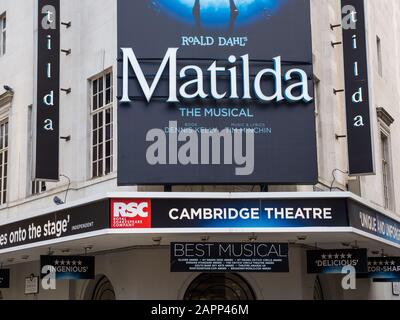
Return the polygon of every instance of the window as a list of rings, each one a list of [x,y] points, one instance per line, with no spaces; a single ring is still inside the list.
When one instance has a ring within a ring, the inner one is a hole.
[[[92,142],[91,155],[91,163],[92,177],[94,178],[106,175],[113,171],[113,84],[112,73],[110,71],[96,78],[91,81],[91,138]]]
[[[382,169],[383,186],[384,196],[384,205],[385,209],[392,210],[394,209],[393,200],[392,177],[392,172],[390,156],[390,140],[389,135],[385,132],[381,130],[381,147]]]
[[[32,195],[37,195],[39,194],[47,191],[47,187],[45,182],[43,181],[32,181],[32,185],[31,192]]]
[[[6,30],[7,24],[6,15],[4,14],[0,16],[0,56],[1,56],[5,55],[6,51]]]
[[[8,119],[0,123],[0,205],[6,204],[7,200],[7,187],[8,167],[8,147],[9,143],[8,138],[8,126],[9,128]]]
[[[393,185],[393,176],[391,156],[391,149],[390,126],[396,121],[385,108],[381,107],[377,107],[377,114],[380,130],[381,153],[382,173],[383,192],[384,200],[384,206],[386,209],[394,211],[395,209],[395,199]]]
[[[377,35],[377,50],[378,68],[378,74],[381,76],[383,76],[383,72],[382,49],[381,39]]]

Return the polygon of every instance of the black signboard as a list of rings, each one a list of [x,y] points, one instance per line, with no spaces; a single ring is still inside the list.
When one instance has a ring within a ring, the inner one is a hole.
[[[171,272],[210,272],[214,273],[237,272],[262,272],[285,273],[289,271],[288,244],[276,243],[205,243],[171,243]]]
[[[374,282],[400,282],[400,257],[376,257],[368,259],[368,277],[373,279]]]
[[[346,207],[346,202],[342,199],[262,199],[154,199],[151,204],[152,222],[152,228],[291,228],[314,227],[332,227],[347,226]]]
[[[38,30],[37,53],[37,76],[36,139],[36,143],[35,152],[36,156],[35,167],[35,178],[40,180],[59,181],[59,127],[60,99],[59,95],[60,89],[60,0],[38,0]]]
[[[349,199],[348,204],[348,211],[350,226],[370,234],[377,236],[381,238],[395,243],[400,245],[400,222],[393,219],[379,212],[357,202]]]
[[[352,175],[358,175],[373,174],[375,171],[374,167],[370,108],[368,75],[366,30],[364,6],[364,0],[342,0],[342,19],[345,78],[346,104],[347,124],[348,153],[349,157],[349,173]]]
[[[367,249],[338,249],[336,250],[315,250],[307,251],[307,272],[310,274],[341,274],[344,267],[351,266],[355,268],[357,273],[366,273],[368,270]]]
[[[0,269],[0,289],[5,289],[9,288],[10,284],[10,270],[8,269]]]
[[[91,203],[63,210],[6,225],[0,227],[0,250],[34,243],[76,235],[109,228],[109,199]]]
[[[89,256],[41,256],[41,269],[42,271],[41,276],[42,278],[49,274],[48,270],[43,274],[43,268],[47,266],[54,267],[56,274],[56,280],[80,280],[95,279],[95,257]]]
[[[118,126],[119,132],[118,185],[155,184],[196,184],[293,183],[314,184],[317,180],[317,169],[315,111],[313,95],[313,78],[310,11],[310,0],[236,1],[221,1],[135,0],[118,0],[118,41],[119,63],[118,71],[119,105]]]

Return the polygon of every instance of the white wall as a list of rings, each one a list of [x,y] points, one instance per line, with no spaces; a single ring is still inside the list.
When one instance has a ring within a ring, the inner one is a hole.
[[[106,275],[113,285],[118,300],[181,300],[190,284],[199,274],[189,273],[170,273],[169,248],[155,248],[151,249],[136,249],[124,252],[109,253],[96,256],[96,275]],[[290,273],[284,274],[260,273],[244,273],[240,275],[251,285],[258,300],[298,300],[303,299],[312,300],[316,275],[308,275],[306,271],[306,255],[304,249],[291,247],[289,259],[290,263]],[[11,279],[12,289],[2,290],[4,299],[75,299],[79,300],[84,298],[89,281],[77,281],[73,282],[63,281],[57,282],[57,291],[47,291],[41,290],[38,296],[24,296],[24,279],[32,273],[39,275],[39,262],[34,262],[13,266],[11,270]],[[324,275],[320,277],[326,299],[400,299],[392,295],[391,284],[372,284],[370,280],[357,280],[357,291],[342,291],[341,286],[341,276]]]

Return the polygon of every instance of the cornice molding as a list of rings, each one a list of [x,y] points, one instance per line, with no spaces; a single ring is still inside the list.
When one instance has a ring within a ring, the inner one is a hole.
[[[395,120],[384,108],[380,107],[378,108],[377,109],[377,115],[380,120],[381,120],[389,127],[393,124]]]
[[[0,95],[0,108],[1,108],[10,104],[14,96],[14,94],[8,91]]]

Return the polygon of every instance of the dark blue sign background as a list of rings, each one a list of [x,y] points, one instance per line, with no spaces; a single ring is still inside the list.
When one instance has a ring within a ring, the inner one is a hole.
[[[365,273],[368,271],[367,254],[367,249],[339,249],[335,250],[315,250],[307,251],[307,272],[311,274],[338,274],[342,273],[342,269],[347,266],[353,266],[356,270],[357,273]]]
[[[348,211],[350,226],[376,236],[395,243],[400,244],[400,223],[393,219],[361,204],[352,200],[348,200]]]
[[[373,279],[375,283],[376,282],[400,282],[400,257],[379,257],[375,258],[368,258],[368,277]]]
[[[211,272],[215,273],[236,272],[262,272],[285,273],[289,272],[289,247],[287,243],[214,243],[205,242],[201,243],[171,243],[170,257],[171,259],[171,272]]]
[[[56,279],[61,280],[72,280],[95,279],[95,258],[88,256],[41,256],[41,271],[44,266],[53,266],[56,270]],[[42,278],[46,274],[41,274]]]

